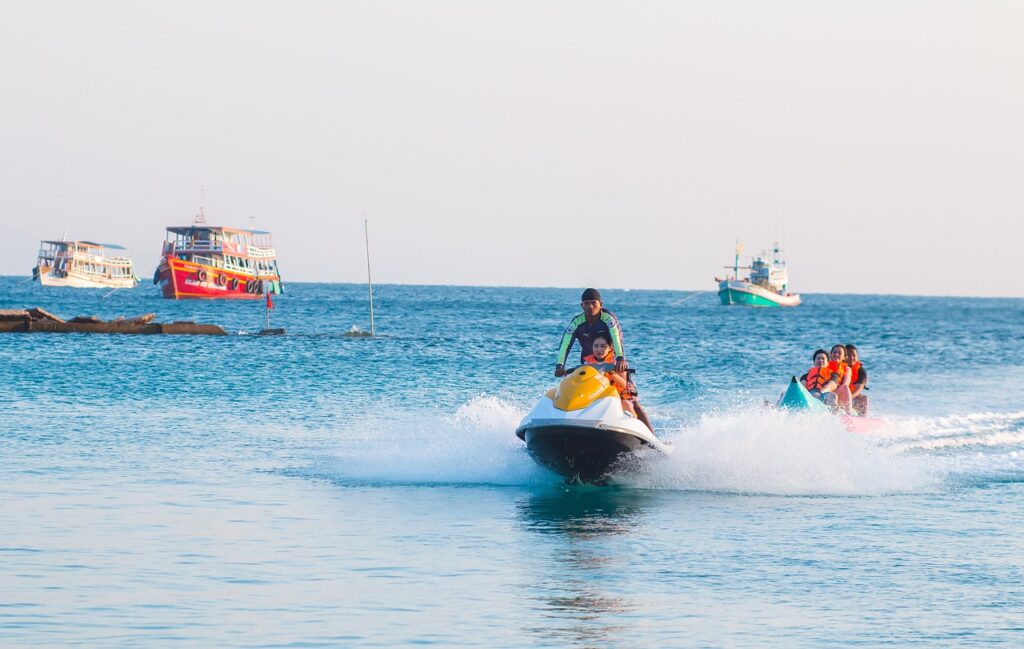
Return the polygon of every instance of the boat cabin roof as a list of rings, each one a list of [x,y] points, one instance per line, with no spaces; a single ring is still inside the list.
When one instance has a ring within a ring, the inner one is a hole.
[[[268,231],[219,226],[191,225],[189,226],[171,226],[166,228],[167,232],[178,234],[187,234],[198,231],[222,232],[258,235],[267,235],[272,234]]]
[[[123,246],[109,243],[100,243],[88,241],[47,240],[44,240],[40,243],[71,247],[74,246],[88,248],[102,248],[123,250],[127,249]]]

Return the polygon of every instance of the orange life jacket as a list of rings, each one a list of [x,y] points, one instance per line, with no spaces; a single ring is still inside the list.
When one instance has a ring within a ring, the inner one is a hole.
[[[849,370],[849,367],[845,361],[839,363],[830,360],[828,366],[829,369],[834,376],[833,377],[837,384],[838,385],[843,385],[846,374]]]
[[[605,372],[605,376],[608,377],[611,383],[622,396],[627,386],[626,380],[622,377],[620,373],[612,372]],[[583,362],[588,365],[607,364],[615,364],[615,355],[610,350],[605,357],[606,360],[598,360],[593,353],[583,358]]]
[[[827,366],[820,368],[816,366],[810,369],[807,373],[805,382],[805,386],[809,391],[820,390],[828,383],[834,379],[831,369]]]
[[[859,361],[854,364],[848,367],[851,373],[851,386],[856,385],[858,381],[860,370],[863,364]]]

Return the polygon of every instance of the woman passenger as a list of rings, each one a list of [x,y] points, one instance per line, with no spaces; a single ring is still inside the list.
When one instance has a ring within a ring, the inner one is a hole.
[[[831,407],[835,407],[836,401],[835,391],[838,386],[836,379],[829,367],[829,354],[822,349],[817,349],[812,356],[814,366],[800,378],[812,396],[822,401]]]
[[[603,333],[594,336],[592,344],[592,353],[582,359],[586,365],[595,365],[604,364],[615,365],[615,358],[610,341]],[[605,375],[619,393],[623,410],[638,419],[637,413],[633,405],[634,398],[630,393],[627,380],[624,372],[606,371]]]
[[[835,377],[838,386],[835,392],[839,409],[846,414],[850,414],[851,400],[850,386],[851,380],[851,374],[849,366],[846,361],[846,349],[844,345],[840,344],[836,344],[831,349],[831,360],[829,363],[829,368]]]

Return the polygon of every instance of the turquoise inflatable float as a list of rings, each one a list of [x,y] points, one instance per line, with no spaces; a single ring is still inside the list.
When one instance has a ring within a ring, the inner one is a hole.
[[[778,403],[778,407],[793,410],[799,410],[815,412],[828,412],[829,408],[820,400],[814,397],[797,378],[793,376],[790,383]]]
[[[793,411],[814,412],[833,412],[823,401],[814,398],[801,382],[794,375],[786,390],[780,398],[777,407]],[[840,419],[848,431],[859,433],[869,433],[885,425],[885,421],[881,419],[846,415],[841,415]]]

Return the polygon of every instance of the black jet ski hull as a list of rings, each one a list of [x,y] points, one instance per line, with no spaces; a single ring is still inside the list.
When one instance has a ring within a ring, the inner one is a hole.
[[[625,455],[641,448],[646,443],[635,435],[629,433],[581,426],[548,425],[528,428],[522,431],[529,452],[538,462],[550,468],[571,482],[600,485],[605,484],[615,464]]]

